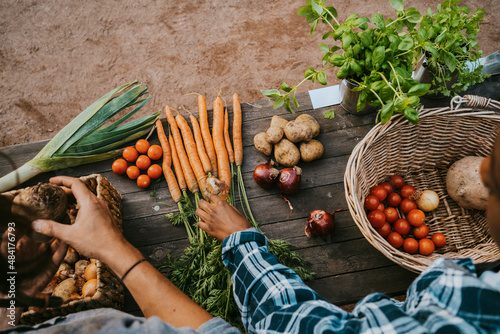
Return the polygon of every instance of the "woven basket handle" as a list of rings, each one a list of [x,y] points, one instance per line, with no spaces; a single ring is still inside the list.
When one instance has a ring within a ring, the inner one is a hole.
[[[472,95],[466,95],[462,97],[460,96],[456,96],[451,100],[450,105],[451,109],[454,110],[459,109],[462,103],[465,103],[467,107],[476,108],[482,108],[486,109],[488,108],[492,108],[500,111],[500,102],[492,99],[480,96]]]

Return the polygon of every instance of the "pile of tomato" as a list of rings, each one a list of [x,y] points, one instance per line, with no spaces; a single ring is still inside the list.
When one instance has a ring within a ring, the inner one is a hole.
[[[140,188],[147,188],[150,184],[152,179],[159,179],[162,175],[162,169],[160,163],[152,163],[162,158],[163,151],[160,145],[152,145],[145,139],[140,139],[135,144],[135,146],[129,146],[124,149],[122,153],[122,157],[114,161],[112,165],[112,169],[115,174],[120,175],[126,174],[130,179],[135,180]]]
[[[367,216],[370,223],[380,235],[386,239],[390,245],[397,249],[402,247],[404,251],[413,254],[418,252],[422,255],[428,256],[434,252],[436,247],[442,247],[446,245],[446,240],[444,234],[439,232],[435,233],[429,238],[429,228],[425,223],[426,217],[424,212],[417,207],[416,201],[411,198],[416,192],[415,187],[406,183],[403,177],[399,175],[392,175],[389,180],[381,183],[375,186],[370,190],[370,194],[365,199],[364,206],[367,211]]]

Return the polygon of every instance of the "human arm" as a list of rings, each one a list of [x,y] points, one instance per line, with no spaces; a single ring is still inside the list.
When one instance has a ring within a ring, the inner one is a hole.
[[[63,176],[52,178],[50,182],[70,188],[80,207],[74,225],[63,225],[49,220],[38,220],[33,223],[33,228],[40,233],[57,238],[66,242],[81,254],[89,258],[95,258],[106,264],[116,273],[118,277],[122,277],[133,265],[143,258],[142,254],[126,240],[113,221],[106,203],[90,192],[83,182],[78,179]],[[213,317],[184,294],[150,264],[146,261],[136,266],[126,277],[123,282],[127,287],[146,317],[157,316],[163,320],[177,327],[188,326],[195,329]]]

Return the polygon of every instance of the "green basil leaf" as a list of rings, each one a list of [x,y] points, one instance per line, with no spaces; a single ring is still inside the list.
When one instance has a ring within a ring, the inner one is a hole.
[[[297,11],[297,15],[300,16],[307,16],[313,13],[312,8],[312,6],[308,5],[303,5],[305,6],[301,6]]]
[[[324,115],[324,118],[329,119],[333,119],[335,116],[335,114],[333,110],[328,110],[330,111],[326,111]]]
[[[310,32],[311,38],[313,35],[313,33],[317,25],[318,21],[314,21],[312,25],[311,24]]]
[[[409,89],[408,94],[410,96],[421,96],[427,93],[430,88],[430,84],[426,84],[420,83],[413,86]]]
[[[408,121],[414,125],[417,125],[419,119],[419,115],[416,109],[415,109],[411,107],[406,107],[403,112],[404,116],[408,119]]]
[[[445,64],[451,72],[454,72],[456,68],[456,65],[457,61],[455,57],[452,53],[445,51],[441,53],[441,57],[443,60]]]
[[[366,91],[362,91],[359,96],[357,103],[357,111],[359,112],[365,108],[366,104],[367,97],[368,95]]]
[[[389,103],[385,104],[382,108],[380,112],[380,119],[382,124],[383,124],[390,120],[392,116],[394,111],[393,108],[393,103],[391,100]]]
[[[321,15],[323,12],[323,7],[317,3],[315,2],[317,1],[312,1],[312,9],[317,15],[321,16]]]
[[[320,43],[319,46],[319,50],[325,53],[330,51],[330,49],[328,45],[324,43]]]
[[[349,62],[347,61],[345,61],[343,65],[339,68],[336,74],[337,78],[342,79],[346,78],[349,74],[350,70]]]
[[[333,54],[329,56],[329,62],[334,65],[337,66],[341,66],[344,64],[345,60],[345,59],[344,55],[340,54]]]
[[[356,19],[354,23],[355,26],[361,28],[359,29],[366,30],[368,28],[368,24],[369,20],[367,17],[362,17],[357,19]]]
[[[275,89],[270,89],[272,90],[261,90],[261,93],[266,96],[271,98],[278,97],[282,96],[281,92],[279,90]]]
[[[281,89],[286,92],[290,92],[292,89],[289,85],[284,82],[283,81],[280,85],[280,89]]]
[[[273,105],[273,109],[276,109],[282,106],[283,106],[283,105],[285,101],[285,97],[284,96],[280,96],[282,97],[278,97],[274,102]]]
[[[401,42],[398,46],[398,49],[404,51],[406,51],[412,49],[414,45],[413,39],[410,36],[406,36]]]
[[[384,20],[382,14],[376,13],[378,14],[374,14],[371,19],[374,24],[381,29],[385,28],[385,25]]]
[[[296,94],[294,92],[293,97],[293,103],[295,107],[295,108],[299,108],[299,103],[298,103],[296,98]]]
[[[418,23],[422,20],[422,16],[418,10],[416,8],[412,7],[406,10],[406,18],[409,22],[414,23]]]
[[[327,85],[327,80],[326,75],[323,71],[319,71],[321,72],[318,72],[317,79],[318,82],[324,85]]]
[[[393,8],[397,11],[403,11],[404,9],[404,5],[403,0],[390,0],[390,3]]]
[[[380,91],[386,84],[385,81],[381,80],[375,82],[373,82],[369,88],[376,92]]]
[[[378,68],[384,63],[385,59],[385,47],[383,46],[377,46],[373,52],[372,57],[372,61],[374,68]]]

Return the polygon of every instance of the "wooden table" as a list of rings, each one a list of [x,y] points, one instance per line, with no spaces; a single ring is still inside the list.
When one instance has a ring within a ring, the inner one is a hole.
[[[298,164],[303,170],[301,189],[297,194],[288,196],[295,209],[288,219],[289,207],[276,190],[268,191],[262,189],[254,183],[252,173],[255,166],[268,160],[253,147],[253,135],[268,128],[272,115],[279,115],[292,120],[298,114],[290,114],[283,110],[274,111],[270,99],[243,104],[244,177],[251,206],[255,217],[268,237],[287,240],[311,265],[311,269],[317,273],[316,278],[307,284],[329,301],[338,305],[348,305],[356,302],[369,293],[380,292],[393,296],[402,296],[416,275],[389,260],[365,240],[347,210],[336,215],[336,232],[328,241],[305,237],[304,230],[306,219],[313,209],[332,211],[339,208],[347,208],[343,180],[346,164],[353,148],[373,126],[375,114],[361,116],[347,113],[339,106],[329,107],[313,110],[308,93],[298,94],[300,106],[298,113],[308,113],[316,117],[322,127],[318,138],[325,146],[324,156],[318,161]],[[29,184],[47,180],[53,175],[67,175],[77,177],[99,172],[110,181],[123,197],[124,233],[127,239],[143,253],[153,263],[163,259],[168,253],[177,258],[188,244],[184,227],[173,227],[164,215],[177,209],[172,201],[164,180],[158,184],[155,197],[149,196],[154,190],[152,184],[148,190],[141,190],[125,176],[117,176],[111,172],[111,160],[45,174],[30,180]],[[45,141],[0,148],[0,152],[7,154],[18,166],[33,157],[43,146]],[[484,84],[472,88],[471,92],[499,100],[500,75],[489,79]],[[131,296],[127,292],[124,311],[138,315],[142,314]],[[443,106],[448,105],[448,100],[422,100],[426,107]],[[0,158],[0,176],[13,169],[6,160]],[[335,110],[335,120],[323,119],[324,111]]]

